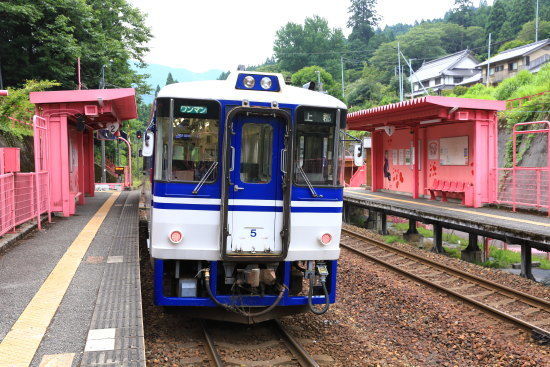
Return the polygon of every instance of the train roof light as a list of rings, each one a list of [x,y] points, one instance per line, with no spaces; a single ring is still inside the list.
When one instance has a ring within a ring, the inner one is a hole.
[[[254,87],[255,83],[255,78],[249,75],[250,76],[246,76],[243,80],[243,83],[245,87],[250,89]]]
[[[235,88],[238,89],[273,92],[279,92],[281,89],[281,83],[276,75],[254,74],[243,73],[239,73],[237,77]]]
[[[263,77],[261,80],[260,84],[263,89],[267,90],[272,87],[272,82],[271,78],[267,77]]]

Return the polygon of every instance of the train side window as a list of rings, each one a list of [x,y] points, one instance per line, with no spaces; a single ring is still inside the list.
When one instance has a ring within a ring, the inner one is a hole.
[[[242,131],[241,147],[240,170],[240,178],[242,182],[249,183],[265,184],[271,182],[272,162],[273,130],[271,125],[267,124],[251,123],[243,124]]]
[[[294,148],[294,168],[293,179],[296,186],[303,186],[340,187],[342,179],[340,163],[340,156],[342,152],[339,127],[345,129],[345,111],[330,108],[301,106],[296,110],[296,122]]]

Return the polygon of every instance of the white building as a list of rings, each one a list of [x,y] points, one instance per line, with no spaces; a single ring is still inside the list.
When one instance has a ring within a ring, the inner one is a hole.
[[[468,49],[427,62],[426,62],[415,72],[409,78],[409,82],[413,82],[413,97],[425,94],[424,88],[437,93],[442,90],[451,89],[458,85],[471,85],[481,81],[481,71],[476,69],[479,62]]]

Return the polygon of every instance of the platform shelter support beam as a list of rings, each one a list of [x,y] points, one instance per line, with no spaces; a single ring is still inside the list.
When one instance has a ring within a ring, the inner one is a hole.
[[[62,212],[63,216],[67,217],[71,215],[71,206],[69,193],[70,189],[69,184],[69,141],[68,120],[67,115],[64,114],[60,116],[59,123],[59,128],[60,136],[58,140],[60,142],[59,146],[55,148],[59,152],[55,155],[50,155],[51,157],[58,156],[60,160],[53,160],[49,162],[50,168],[54,165],[60,164],[59,177],[52,176],[56,182],[52,182],[53,188],[57,185],[61,186],[62,208]],[[66,104],[60,104],[60,109],[66,109]],[[54,144],[50,145],[54,147]]]
[[[442,246],[443,240],[443,228],[441,224],[439,223],[434,223],[433,225],[434,239],[434,244],[433,251],[437,253],[444,253],[443,244]]]
[[[388,235],[387,226],[387,216],[385,213],[381,212],[377,212],[376,215],[376,228],[378,233],[382,235]]]
[[[416,225],[416,220],[410,219],[409,220],[409,227],[407,231],[406,232],[407,235],[412,234],[418,234],[417,228]]]
[[[532,250],[531,246],[525,245],[526,244],[521,244],[521,271],[520,275],[528,279],[535,280],[535,279],[532,273],[532,257],[531,250]]]

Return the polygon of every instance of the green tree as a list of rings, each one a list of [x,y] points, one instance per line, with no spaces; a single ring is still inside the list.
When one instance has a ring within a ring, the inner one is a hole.
[[[505,21],[501,30],[501,34],[498,39],[501,40],[507,40],[511,38],[514,38],[521,29],[524,24],[534,19],[535,15],[535,1],[517,0],[511,0],[510,8],[506,21]]]
[[[452,9],[446,18],[447,21],[463,26],[468,26],[472,25],[473,18],[474,14],[474,6],[472,0],[455,0],[454,5]]]
[[[529,42],[518,40],[511,40],[513,41],[509,41],[502,44],[498,50],[498,53],[517,47],[528,44]]]
[[[159,85],[157,84],[155,91],[155,97],[157,97],[159,92],[160,92],[160,88],[161,89]]]
[[[35,106],[29,102],[29,93],[49,89],[60,85],[58,83],[46,80],[39,81],[29,80],[24,83],[23,88],[8,88],[9,93],[8,96],[0,97],[0,130],[10,133],[16,137],[20,137],[24,135],[32,135],[33,130],[24,125],[17,124],[13,124],[11,120],[7,118],[9,116],[25,122],[30,122],[35,112]]]
[[[330,94],[338,98],[342,98],[340,88],[341,88],[340,84],[336,83],[333,78],[331,74],[321,67],[313,65],[315,66],[304,67],[292,75],[291,80],[291,84],[295,86],[300,86],[300,87],[309,82],[315,82],[317,90],[321,90],[326,91]],[[319,77],[323,86],[316,85],[318,84],[318,77],[317,72],[319,72]]]
[[[230,71],[225,71],[227,72],[223,72],[218,76],[217,80],[226,80],[230,73]]]
[[[90,89],[98,86],[102,68],[105,64],[107,86],[128,87],[132,85],[138,85],[138,93],[148,90],[143,77],[130,66],[131,59],[137,62],[138,66],[143,66],[143,58],[148,50],[146,44],[151,36],[149,29],[145,26],[143,14],[124,0],[112,0],[107,7],[104,0],[14,0],[0,2],[0,51],[4,81],[7,86],[22,85],[26,79],[44,79],[60,81],[60,88],[71,89],[76,87],[76,59],[81,57],[82,77],[83,84]]]
[[[340,56],[345,51],[345,38],[341,30],[337,28],[331,29],[328,25],[327,20],[318,16],[305,18],[304,26],[290,22],[277,31],[274,43],[274,55],[279,64],[282,69],[294,73],[304,67],[312,65],[318,65],[335,75],[339,72]]]
[[[172,72],[169,72],[167,78],[165,85],[169,85],[172,84],[177,83],[179,82],[175,79],[173,77],[171,73]]]
[[[517,34],[517,40],[523,41],[527,43],[534,42],[535,40],[535,21],[526,22],[522,27],[521,31]],[[541,40],[545,39],[550,38],[550,21],[539,21],[539,30],[538,39]]]
[[[486,28],[486,34],[492,33],[493,39],[497,39],[505,21],[506,21],[508,9],[504,0],[496,0],[491,8]]]
[[[348,38],[350,45],[350,49],[356,51],[366,47],[375,33],[374,29],[377,25],[380,19],[375,10],[377,0],[351,0],[351,4],[348,10],[348,14],[350,14],[347,24],[348,27],[352,29],[351,33]]]

